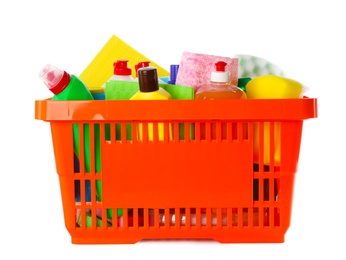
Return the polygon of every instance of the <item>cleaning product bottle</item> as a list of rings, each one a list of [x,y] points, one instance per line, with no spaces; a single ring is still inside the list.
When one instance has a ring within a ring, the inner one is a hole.
[[[108,82],[112,80],[132,81],[133,81],[132,73],[132,69],[129,67],[128,66],[128,60],[117,60],[117,61],[113,63],[113,74],[102,86],[103,89],[105,89]]]
[[[158,82],[157,69],[154,67],[143,67],[138,69],[139,91],[134,94],[129,100],[167,100],[171,99],[171,94],[165,90],[160,87]],[[158,127],[158,140],[164,140],[164,124],[159,122]],[[151,141],[153,140],[153,123],[148,123],[148,140]],[[138,140],[143,140],[143,130],[142,125],[140,122],[138,125]],[[171,139],[172,133],[171,124],[169,127],[169,136]]]
[[[170,66],[170,81],[169,79],[168,84],[174,85],[176,84],[176,80],[179,68],[179,65],[177,64],[173,64],[171,65]]]
[[[142,61],[144,62],[139,62],[139,63],[135,65],[136,77],[134,80],[138,81],[138,69],[144,67],[149,67],[150,63],[150,61]]]
[[[246,93],[240,88],[230,83],[230,76],[229,72],[225,70],[227,63],[222,61],[215,62],[216,70],[211,73],[210,81],[209,84],[204,85],[199,88],[196,92],[195,97],[196,100],[204,100],[227,99],[247,99]],[[230,138],[234,139],[238,138],[238,134],[236,126],[232,128],[232,137],[227,137],[227,127],[224,123],[221,127],[221,139],[225,139]],[[206,139],[206,124],[201,122],[200,127],[200,136],[201,140]],[[216,137],[216,126],[213,122],[211,125],[211,134],[210,138],[215,141]],[[246,123],[244,123],[243,128],[243,136],[247,135]]]
[[[195,99],[247,99],[246,93],[241,89],[234,85],[230,83],[230,77],[229,72],[225,70],[227,63],[222,61],[215,62],[216,70],[211,73],[210,82],[209,84],[204,85],[197,90],[195,95]]]
[[[133,79],[132,74],[132,70],[129,66],[128,68],[128,60],[118,60],[113,64],[114,66],[114,75],[109,79],[111,80],[115,80],[132,81]]]
[[[77,76],[68,74],[67,72],[59,69],[47,63],[41,70],[39,74],[40,79],[45,83],[48,88],[54,95],[51,100],[94,100],[90,91],[85,85]]]
[[[145,67],[149,67],[150,65],[150,61],[142,61],[144,62],[139,62],[139,63],[135,65],[136,74],[136,78],[133,80],[138,81],[138,69]],[[165,84],[165,82],[159,78],[158,79],[158,83],[161,84]]]
[[[70,74],[51,65],[47,64],[40,70],[39,77],[53,94],[52,100],[93,100],[93,97],[90,91],[80,78],[74,75]],[[84,134],[84,162],[85,160],[84,170],[86,173],[90,173],[90,131],[89,124],[85,124],[83,128]],[[94,143],[95,151],[95,173],[101,173],[100,142],[100,128],[98,124],[94,124],[94,128],[95,138],[94,136],[95,145]],[[79,161],[80,157],[80,141],[78,124],[73,124],[74,149],[75,155]],[[90,190],[89,184],[86,184],[86,197],[90,197],[90,194],[87,194]],[[102,184],[98,183],[98,187]]]
[[[112,77],[105,83],[105,88],[107,92],[107,83],[108,85],[110,81],[116,80],[123,81],[132,81],[134,80],[132,76],[132,70],[128,65],[128,60],[118,60],[113,64],[114,68],[114,73]],[[116,129],[116,139],[119,140],[121,139],[121,127],[120,123],[115,125]],[[132,132],[130,123],[126,125],[127,139],[131,141],[131,132]],[[105,128],[106,140],[110,140],[110,125],[106,123]]]

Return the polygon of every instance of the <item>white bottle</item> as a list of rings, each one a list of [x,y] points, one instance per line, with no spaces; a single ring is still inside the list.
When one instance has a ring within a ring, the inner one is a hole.
[[[113,76],[101,87],[105,88],[107,82],[111,81],[112,80],[132,81],[134,80],[132,76],[132,72],[131,68],[129,68],[127,64],[128,62],[128,60],[118,60],[113,64],[114,68],[114,72]]]

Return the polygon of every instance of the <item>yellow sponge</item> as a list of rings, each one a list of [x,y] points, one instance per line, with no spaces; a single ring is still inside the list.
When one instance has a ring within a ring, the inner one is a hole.
[[[156,67],[159,77],[164,77],[169,76],[169,72],[134,49],[126,43],[114,35],[113,35],[90,63],[81,74],[80,77],[89,89],[98,89],[113,75],[114,71],[113,67],[113,63],[120,59],[125,60],[129,60],[128,64],[132,69],[132,77],[135,78],[136,76],[135,65],[140,62],[145,61],[150,61],[150,65]]]
[[[273,99],[290,98],[299,98],[302,92],[303,88],[302,84],[292,79],[274,75],[263,75],[254,78],[247,83],[245,88],[246,88],[247,97],[250,99],[263,98]]]

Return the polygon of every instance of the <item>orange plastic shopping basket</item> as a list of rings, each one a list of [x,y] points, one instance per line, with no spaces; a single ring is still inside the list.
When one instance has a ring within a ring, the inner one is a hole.
[[[283,242],[285,234],[290,225],[295,174],[297,169],[303,120],[317,117],[317,100],[312,98],[296,99],[250,100],[205,100],[131,101],[67,101],[37,100],[35,104],[35,118],[50,122],[57,172],[59,176],[65,223],[74,244],[101,244],[134,243],[144,239],[213,239],[222,243],[261,242]],[[164,126],[164,138],[158,138],[159,125]],[[140,123],[142,136],[138,137]]]

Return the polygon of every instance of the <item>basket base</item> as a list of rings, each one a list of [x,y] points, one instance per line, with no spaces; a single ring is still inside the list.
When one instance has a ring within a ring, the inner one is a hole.
[[[170,234],[170,236],[160,236],[146,237],[124,236],[93,236],[75,237],[71,237],[72,244],[134,244],[140,242],[161,241],[212,241],[225,244],[228,243],[282,243],[286,241],[284,235],[275,233],[268,234],[252,232],[244,232],[244,229],[243,232],[235,232],[238,234],[220,234],[213,236],[207,237],[195,236],[191,235],[183,236],[176,234]]]

